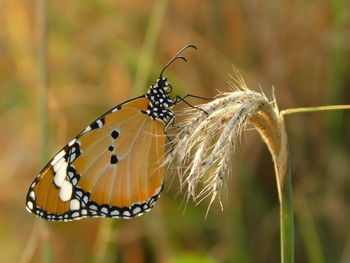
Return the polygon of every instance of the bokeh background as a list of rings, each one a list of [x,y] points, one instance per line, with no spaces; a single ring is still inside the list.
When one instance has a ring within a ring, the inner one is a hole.
[[[0,149],[0,262],[253,262],[279,262],[279,209],[273,167],[269,153],[256,132],[248,131],[243,137],[238,151],[233,159],[233,172],[221,193],[224,212],[216,201],[205,219],[208,200],[196,206],[190,202],[185,207],[184,194],[178,194],[177,178],[168,178],[163,194],[152,212],[133,220],[88,219],[66,223],[46,223],[25,211],[25,197],[28,186],[41,168],[61,147],[89,123],[105,111],[125,100],[143,93],[158,75],[163,65],[185,44],[197,44],[198,51],[185,51],[190,63],[175,63],[165,72],[174,87],[174,94],[184,95],[190,93],[208,97],[229,89],[227,82],[234,66],[238,68],[251,89],[261,89],[270,97],[274,86],[279,109],[300,107],[350,103],[350,9],[348,0],[274,1],[242,0],[179,0],[127,1],[115,0],[57,1],[46,1],[0,0]],[[286,117],[290,146],[293,177],[296,230],[296,262],[350,262],[350,112],[340,112],[299,114]]]

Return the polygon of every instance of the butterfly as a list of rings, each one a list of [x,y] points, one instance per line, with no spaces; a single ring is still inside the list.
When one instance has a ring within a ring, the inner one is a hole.
[[[165,152],[166,135],[165,130],[168,125],[174,122],[174,114],[171,108],[185,99],[188,95],[182,98],[178,96],[173,101],[170,97],[172,87],[163,75],[166,68],[177,59],[181,59],[187,62],[186,58],[179,55],[187,48],[197,48],[193,45],[186,45],[164,66],[159,77],[146,94],[123,102],[105,113],[89,125],[55,155],[36,177],[30,186],[26,198],[26,208],[30,212],[49,221],[65,221],[76,220],[88,217],[133,218],[149,211],[157,200],[163,188],[164,170],[163,164]]]

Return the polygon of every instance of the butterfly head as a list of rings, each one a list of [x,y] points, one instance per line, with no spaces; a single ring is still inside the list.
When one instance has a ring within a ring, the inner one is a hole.
[[[161,76],[157,79],[156,84],[159,88],[163,90],[167,93],[170,94],[172,91],[172,87],[167,80],[167,78],[162,76]]]
[[[149,115],[153,119],[159,120],[167,124],[169,120],[173,118],[173,113],[170,108],[174,105],[174,101],[170,97],[169,93],[171,92],[172,88],[168,81],[166,77],[160,76],[156,81],[150,88],[145,96],[149,99],[148,109],[145,113]]]
[[[170,94],[172,91],[172,85],[168,82],[167,78],[163,76],[163,74],[167,67],[175,61],[179,59],[187,62],[186,58],[180,55],[184,50],[188,48],[192,48],[196,49],[195,45],[187,45],[180,50],[164,67],[161,72],[159,77],[156,81],[150,88],[146,95],[150,102],[148,108],[145,112],[147,114],[153,119],[159,120],[165,123],[167,123],[172,119],[174,115],[171,108],[176,103],[170,98]]]
[[[150,106],[153,107],[164,109],[166,109],[172,106],[173,106],[173,101],[170,97],[169,94],[170,94],[172,90],[172,86],[168,82],[166,77],[159,77],[156,81],[150,88],[146,95],[146,96],[150,101]]]

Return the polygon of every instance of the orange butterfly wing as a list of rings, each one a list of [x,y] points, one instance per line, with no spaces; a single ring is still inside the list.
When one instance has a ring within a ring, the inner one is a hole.
[[[26,200],[26,206],[29,211],[48,220],[62,220],[66,221],[88,217],[114,217],[129,218],[140,215],[152,208],[162,189],[164,173],[164,169],[162,166],[165,148],[164,122],[152,119],[146,113],[147,108],[150,101],[145,97],[139,97],[119,105],[103,115],[89,126],[59,152],[44,168],[35,179],[29,189]]]

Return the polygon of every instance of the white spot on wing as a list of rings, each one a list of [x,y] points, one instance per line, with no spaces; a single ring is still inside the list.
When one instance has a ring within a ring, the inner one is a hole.
[[[100,129],[103,125],[102,121],[100,119],[95,122],[98,124],[98,125]]]
[[[135,215],[141,212],[141,208],[139,207],[135,207],[133,210],[133,214]]]
[[[83,202],[87,203],[89,200],[88,196],[84,196],[83,201]],[[94,208],[97,209],[97,208],[98,207]],[[90,207],[91,209],[91,206]]]
[[[73,152],[69,157],[69,161],[68,159],[69,163],[70,163],[74,161],[76,157],[76,153]]]
[[[74,173],[70,171],[69,170],[68,175],[71,179],[72,178],[74,177]]]
[[[93,210],[97,210],[97,207],[94,205],[90,205],[89,208]]]
[[[51,165],[54,166],[55,166],[55,165],[65,154],[66,153],[65,150],[60,151],[57,155],[56,153],[56,155],[51,162]]]
[[[89,126],[82,132],[85,133],[86,133],[90,131],[91,129],[91,127]]]
[[[110,213],[111,215],[112,216],[118,216],[120,214],[118,210],[114,210]]]
[[[30,196],[34,201],[35,199],[35,195],[34,191],[32,191],[30,192]]]
[[[123,213],[123,217],[124,216],[130,217],[131,215],[129,211],[124,211]]]
[[[74,218],[79,216],[79,212],[74,212],[72,215],[73,219]]]
[[[72,185],[69,181],[65,180],[64,180],[62,184],[61,189],[59,195],[60,199],[65,202],[66,201],[70,200],[72,195],[73,186]]]
[[[70,201],[70,210],[79,210],[80,208],[80,202],[76,199],[74,199]]]
[[[76,185],[78,181],[77,182],[77,178],[73,178],[71,181],[73,185]]]
[[[28,209],[33,210],[33,203],[30,201],[28,201],[27,204],[27,208],[30,208]]]
[[[54,183],[55,183],[57,187],[61,187],[63,182],[65,178],[67,173],[67,168],[68,164],[62,157],[53,167],[53,169],[56,174],[54,178]]]
[[[68,146],[72,146],[76,141],[76,139],[74,139],[68,143]]]

